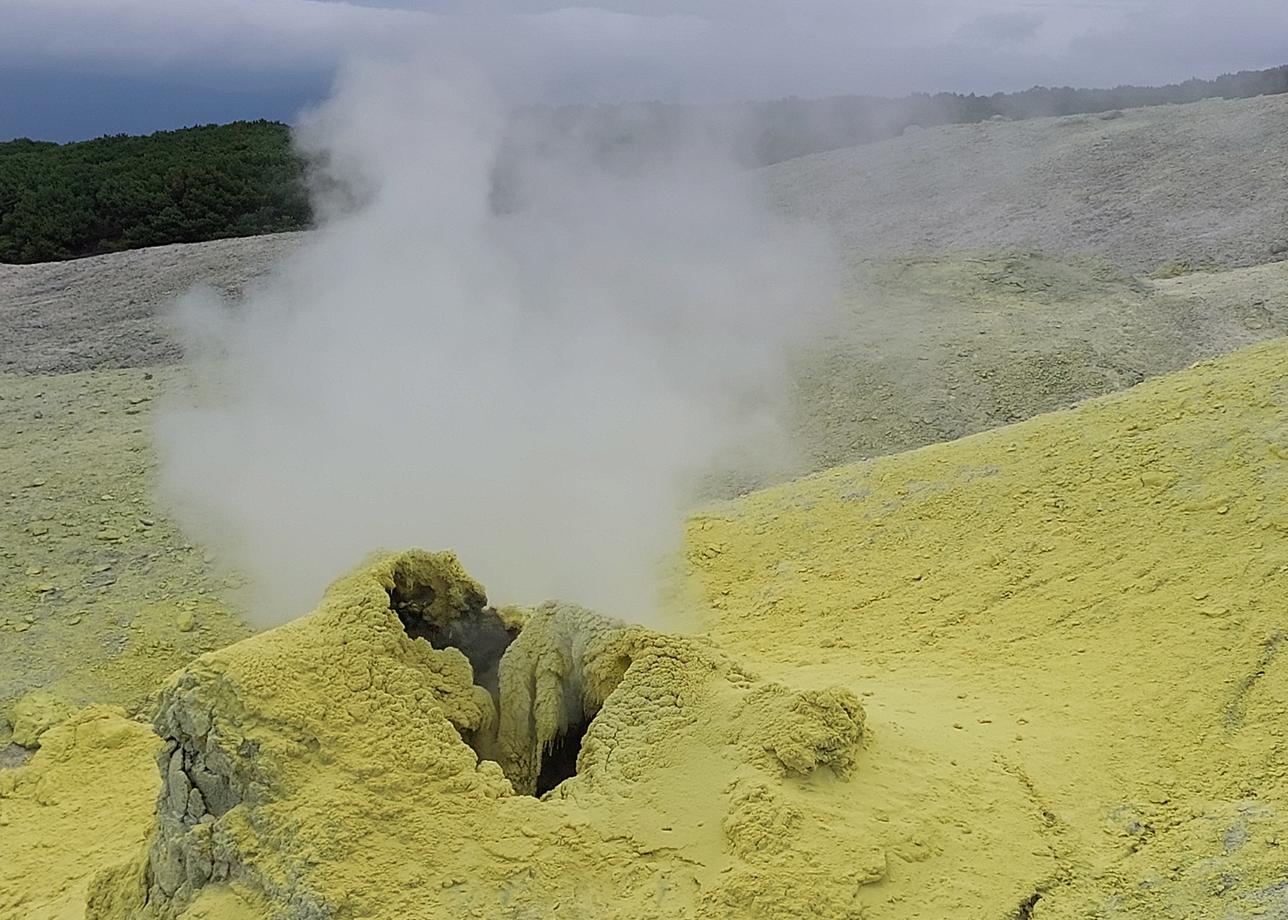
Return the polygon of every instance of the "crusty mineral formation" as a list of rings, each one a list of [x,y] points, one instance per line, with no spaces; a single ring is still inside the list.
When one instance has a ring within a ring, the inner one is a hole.
[[[835,907],[849,902],[858,886],[881,877],[880,860],[810,848],[821,822],[799,782],[825,767],[840,781],[852,773],[863,734],[863,708],[845,689],[799,692],[754,678],[709,644],[614,621],[573,605],[550,603],[528,611],[492,609],[453,555],[414,551],[381,558],[334,584],[317,610],[302,619],[201,658],[173,678],[163,693],[155,725],[164,742],[157,824],[146,856],[104,876],[96,902],[162,917],[214,915],[215,905],[294,918],[502,915],[546,917],[575,904],[577,915],[648,916],[718,915],[747,899],[773,905],[754,868],[768,857],[744,841],[773,838],[773,853],[814,852],[822,861],[811,876],[814,901]]]

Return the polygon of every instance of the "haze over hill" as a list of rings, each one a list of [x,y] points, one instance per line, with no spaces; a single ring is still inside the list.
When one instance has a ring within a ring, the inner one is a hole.
[[[316,167],[291,146],[287,125],[256,121],[164,131],[145,137],[114,136],[65,145],[23,140],[0,144],[0,262],[32,263],[177,242],[191,242],[307,228],[314,221],[306,195],[305,173]],[[558,135],[584,146],[598,161],[625,166],[658,157],[681,157],[695,137],[743,167],[766,166],[798,156],[886,139],[918,127],[1089,113],[1113,115],[1122,108],[1188,103],[1208,98],[1244,98],[1288,92],[1288,65],[1157,87],[1121,86],[1110,89],[1033,88],[1020,92],[983,95],[944,92],[895,98],[849,95],[820,99],[789,98],[705,106],[651,103],[586,106],[522,106],[510,115],[509,142],[496,167],[500,186],[512,155],[534,139]]]
[[[1288,190],[1274,178],[1288,133],[1288,96],[1125,111],[1120,117],[1083,116],[930,128],[879,143],[782,163],[752,175],[788,215],[830,225],[840,240],[849,278],[843,313],[829,334],[796,359],[790,375],[790,427],[797,456],[776,473],[781,477],[970,434],[1082,400],[1288,330],[1288,263],[1277,260]],[[38,376],[12,396],[13,424],[46,412],[44,374],[165,366],[182,358],[170,325],[170,302],[194,285],[207,285],[237,303],[268,273],[315,237],[302,232],[161,247],[66,262],[0,268],[0,319],[9,333],[0,344],[0,371]],[[705,495],[728,495],[775,479],[730,452],[710,470]],[[74,425],[34,451],[96,450],[93,434],[81,437]],[[114,378],[104,394],[130,391],[129,377]],[[69,426],[80,397],[67,399]],[[1000,167],[998,157],[1014,157],[1015,169]],[[89,376],[85,385],[98,393],[100,377]],[[1067,203],[1083,191],[1080,210]],[[1065,206],[1041,207],[1048,198]]]

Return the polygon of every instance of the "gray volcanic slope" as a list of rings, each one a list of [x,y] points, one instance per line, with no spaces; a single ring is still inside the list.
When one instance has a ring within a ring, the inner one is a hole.
[[[1282,259],[1288,254],[1288,103],[1287,95],[1131,110],[1121,113],[930,128],[884,142],[794,159],[759,171],[775,204],[793,214],[830,224],[853,264],[866,259],[1029,248],[1060,258],[1090,253],[1132,274],[1147,273],[1170,261],[1194,266],[1238,267]],[[296,247],[307,234],[283,234],[145,249],[66,262],[20,266],[0,265],[0,373],[54,373],[96,368],[143,366],[176,360],[180,353],[161,321],[164,305],[195,283],[204,283],[233,294]]]
[[[942,127],[910,132],[894,140],[798,158],[762,170],[774,200],[789,212],[830,223],[852,255],[939,253],[948,250],[1030,247],[1060,254],[1097,254],[1132,272],[1148,272],[1169,261],[1224,267],[1246,266],[1285,257],[1288,245],[1288,94],[1235,101],[1216,100],[1114,113]]]
[[[307,233],[285,233],[265,236],[156,247],[68,261],[27,265],[0,265],[0,373],[57,373],[88,369],[145,366],[179,359],[179,348],[167,334],[161,316],[164,306],[196,284],[205,284],[237,297],[246,283],[259,276],[300,243]]]

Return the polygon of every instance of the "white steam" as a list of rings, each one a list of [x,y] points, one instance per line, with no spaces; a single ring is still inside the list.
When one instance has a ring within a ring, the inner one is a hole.
[[[603,140],[508,130],[509,112],[474,84],[424,75],[423,68],[383,65],[353,69],[298,132],[303,151],[325,165],[317,200],[325,224],[240,305],[225,304],[209,293],[190,293],[179,307],[197,386],[172,401],[158,419],[165,490],[185,526],[252,578],[254,608],[263,623],[307,610],[328,582],[376,547],[454,548],[500,603],[563,597],[636,619],[652,616],[660,562],[678,546],[682,520],[697,481],[734,452],[772,463],[783,446],[773,426],[786,388],[785,357],[835,301],[835,269],[825,243],[759,204],[753,182],[696,142],[646,160],[604,156]]]

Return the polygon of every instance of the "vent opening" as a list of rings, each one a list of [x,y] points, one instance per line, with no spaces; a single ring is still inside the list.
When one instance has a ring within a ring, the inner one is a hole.
[[[459,614],[443,624],[429,615],[436,600],[432,586],[419,584],[406,591],[400,586],[389,592],[391,609],[395,612],[409,637],[426,639],[434,649],[456,648],[470,661],[476,685],[486,688],[496,700],[499,690],[499,667],[501,656],[518,635],[518,629],[509,628],[494,609],[480,604]]]
[[[487,691],[495,705],[495,718],[475,727],[456,726],[463,742],[473,749],[479,760],[497,762],[517,793],[541,798],[578,773],[577,764],[585,736],[604,703],[630,667],[631,658],[624,648],[634,634],[622,624],[598,617],[584,608],[551,602],[519,615],[504,615],[488,605],[481,588],[447,580],[416,577],[421,574],[396,568],[388,594],[390,606],[409,638],[426,640],[435,650],[453,648],[462,653],[471,665],[473,684]],[[506,699],[501,698],[504,672]]]
[[[566,780],[576,775],[578,757],[584,737],[596,713],[591,713],[585,720],[571,724],[547,746],[542,755],[540,770],[537,778],[534,795],[539,798]]]

